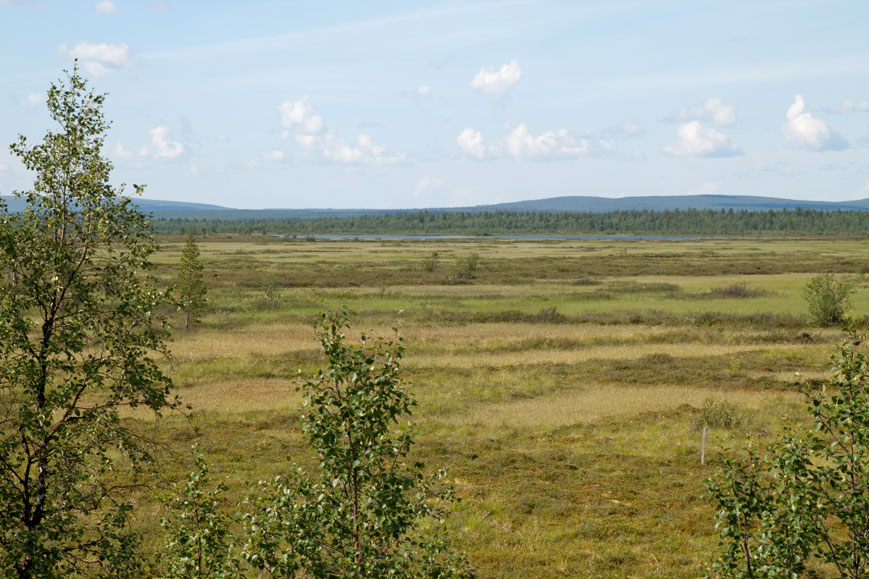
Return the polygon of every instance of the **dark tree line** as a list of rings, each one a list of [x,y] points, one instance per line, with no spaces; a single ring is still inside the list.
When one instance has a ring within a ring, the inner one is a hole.
[[[745,235],[782,236],[786,235],[809,236],[863,236],[869,234],[869,211],[827,211],[797,208],[793,210],[750,211],[746,210],[668,210],[662,211],[634,210],[603,213],[553,213],[504,211],[480,213],[476,212],[430,212],[426,211],[303,220],[270,220],[160,219],[153,222],[154,229],[159,233],[180,234],[253,233],[302,236],[316,234],[410,234],[421,235],[588,234],[738,236]]]

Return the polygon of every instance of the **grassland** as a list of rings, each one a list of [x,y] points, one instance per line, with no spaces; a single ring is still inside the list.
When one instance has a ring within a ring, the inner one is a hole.
[[[445,466],[461,500],[449,521],[455,545],[467,552],[480,577],[698,577],[715,550],[714,512],[703,496],[703,478],[715,474],[725,454],[744,446],[749,438],[760,445],[788,425],[800,427],[805,417],[793,377],[824,378],[840,330],[810,327],[800,290],[814,274],[830,271],[853,277],[859,288],[852,301],[858,318],[869,311],[869,282],[862,277],[869,262],[869,242],[853,240],[699,241],[289,241],[231,236],[199,240],[209,288],[209,306],[202,325],[193,332],[175,332],[172,359],[163,362],[183,401],[193,406],[189,416],[171,415],[156,422],[133,413],[129,416],[167,443],[163,470],[168,480],[182,476],[188,445],[198,441],[237,502],[261,480],[290,468],[286,458],[305,464],[311,463],[299,435],[297,416],[300,398],[291,380],[300,367],[304,373],[323,363],[310,327],[321,301],[333,306],[342,298],[358,313],[354,329],[387,335],[397,326],[410,343],[403,367],[419,405],[413,417],[418,433],[417,456],[431,467]],[[706,466],[699,463],[703,405],[712,399],[737,421],[730,428],[711,426]],[[171,283],[184,241],[164,237],[154,273],[166,283]],[[153,527],[158,508],[145,497],[140,524]],[[476,270],[469,273],[461,265],[471,253],[480,256]],[[434,251],[439,255],[432,272],[426,266]]]

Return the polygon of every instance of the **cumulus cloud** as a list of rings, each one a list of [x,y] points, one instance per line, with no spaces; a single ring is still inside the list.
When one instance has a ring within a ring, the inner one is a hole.
[[[22,104],[26,106],[33,107],[37,106],[46,101],[45,93],[30,93],[23,99]]]
[[[741,155],[741,150],[733,145],[727,136],[712,128],[705,127],[698,121],[693,121],[682,125],[677,129],[678,140],[675,144],[666,146],[662,149],[667,153],[678,156],[725,157]]]
[[[563,156],[572,157],[587,154],[590,148],[588,139],[572,137],[566,129],[554,131],[548,131],[535,136],[529,130],[527,126],[523,121],[506,137],[506,151],[509,156],[518,159],[532,158],[539,159],[555,156]]]
[[[721,126],[733,125],[736,121],[736,116],[734,107],[724,104],[722,100],[718,98],[708,98],[701,107],[693,108],[682,107],[670,115],[667,119],[675,122],[696,121],[709,121]]]
[[[441,187],[445,184],[444,180],[440,178],[432,176],[423,176],[417,183],[414,189],[414,195],[419,196],[431,190],[437,189]]]
[[[827,112],[838,113],[863,112],[869,112],[869,100],[863,100],[857,101],[849,99],[845,99],[840,105],[833,107],[829,107],[825,109]]]
[[[286,130],[283,137],[288,138],[290,129],[303,134],[317,134],[323,131],[324,126],[322,118],[313,108],[308,97],[304,97],[296,101],[286,101],[280,104],[278,108],[281,115],[281,124]]]
[[[323,159],[345,164],[360,164],[378,166],[400,163],[406,160],[405,154],[389,152],[385,146],[374,143],[372,138],[366,134],[360,134],[354,143],[349,143],[340,137],[333,131],[327,130],[322,117],[314,108],[307,97],[294,101],[284,101],[278,108],[281,115],[281,123],[284,128],[283,138],[288,138],[291,134],[295,134],[295,141],[305,150],[319,154]]]
[[[857,199],[865,198],[869,197],[869,181],[867,181],[866,185],[854,193],[854,198]]]
[[[60,44],[59,51],[71,59],[78,59],[83,67],[89,74],[97,77],[102,76],[111,72],[121,70],[129,66],[130,62],[129,48],[127,44],[115,44],[82,42],[69,49],[66,44]]]
[[[478,131],[469,128],[465,128],[456,138],[456,142],[460,149],[479,159],[483,159],[487,153],[487,148],[484,144],[482,134]]]
[[[797,94],[794,102],[789,108],[786,115],[786,120],[781,130],[785,139],[796,147],[812,151],[841,150],[847,148],[848,144],[846,140],[827,126],[825,122],[806,111],[806,103],[802,96]]]
[[[0,162],[0,172],[6,172],[10,170],[9,165],[1,161]]]
[[[377,166],[389,165],[403,162],[407,159],[404,153],[389,153],[385,146],[375,144],[369,135],[361,134],[357,137],[355,144],[349,144],[331,131],[318,138],[308,146],[317,148],[326,159],[345,164],[361,164]]]
[[[504,95],[508,90],[518,83],[521,78],[521,69],[517,60],[513,60],[496,71],[491,67],[483,67],[470,82],[470,86],[481,91],[492,94],[496,99]]]
[[[109,0],[103,0],[95,3],[93,7],[94,12],[100,14],[114,14],[119,12],[117,5],[113,1]]]
[[[185,146],[180,142],[171,138],[169,126],[158,126],[149,131],[155,151],[153,157],[159,160],[168,160],[180,157],[185,151]]]
[[[578,133],[562,129],[546,131],[539,134],[533,134],[525,123],[521,122],[502,139],[487,144],[479,131],[469,128],[464,129],[456,138],[456,143],[460,149],[478,159],[508,157],[519,160],[535,160],[575,158],[592,154],[610,154],[616,149],[615,135],[619,138],[628,138],[641,132],[639,125],[629,124],[624,129],[616,128],[607,129],[594,133]]]
[[[423,97],[427,97],[431,96],[433,91],[431,86],[425,85],[420,85],[416,90],[416,95]]]

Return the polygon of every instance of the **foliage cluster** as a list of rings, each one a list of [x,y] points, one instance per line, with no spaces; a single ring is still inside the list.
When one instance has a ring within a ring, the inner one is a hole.
[[[709,494],[717,506],[721,553],[710,569],[712,576],[756,578],[773,578],[810,576],[824,567],[831,567],[842,577],[857,579],[869,573],[869,405],[869,361],[859,348],[863,339],[852,333],[834,356],[834,369],[831,381],[806,392],[809,399],[808,410],[815,428],[802,438],[792,431],[768,449],[768,457],[762,459],[751,448],[744,459],[727,459],[721,478],[708,481]]]
[[[251,512],[246,517],[247,542],[244,548],[244,558],[251,566],[276,577],[310,576],[323,577],[465,577],[471,574],[464,559],[449,552],[442,534],[443,506],[451,500],[450,489],[438,490],[443,471],[433,480],[426,480],[421,462],[409,462],[408,453],[413,443],[413,430],[392,431],[392,425],[410,414],[415,402],[402,383],[398,366],[404,350],[404,340],[370,342],[363,333],[360,345],[347,344],[343,331],[347,326],[347,311],[343,308],[332,314],[321,313],[316,333],[328,360],[328,366],[301,386],[306,399],[302,417],[303,431],[319,460],[319,476],[311,476],[301,470],[261,483],[263,493],[253,500]]]
[[[65,83],[53,84],[47,94],[48,111],[60,128],[32,147],[23,136],[10,148],[36,176],[33,190],[15,195],[27,201],[22,213],[0,212],[0,513],[0,566],[8,577],[70,577],[85,571],[92,576],[136,576],[135,539],[125,529],[131,510],[130,491],[150,459],[149,446],[121,420],[119,410],[126,406],[148,408],[158,413],[176,404],[169,398],[170,379],[162,373],[152,354],[165,352],[161,320],[154,313],[165,297],[145,275],[154,246],[144,216],[108,182],[112,164],[99,154],[108,125],[100,111],[104,97],[88,91],[76,68]]]
[[[803,290],[803,295],[808,304],[809,314],[814,323],[820,326],[830,326],[843,322],[850,305],[849,298],[854,291],[854,285],[850,280],[830,274],[824,274],[811,279]]]
[[[200,251],[194,235],[188,235],[183,250],[179,266],[178,281],[176,289],[179,301],[179,306],[184,315],[184,328],[189,329],[195,324],[199,322],[206,303],[207,290],[203,276],[203,266],[200,260]]]

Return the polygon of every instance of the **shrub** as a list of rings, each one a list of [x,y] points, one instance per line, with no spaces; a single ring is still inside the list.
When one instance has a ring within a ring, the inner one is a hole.
[[[437,269],[439,258],[438,252],[431,252],[431,255],[425,258],[422,265],[423,270],[427,272],[433,272]]]
[[[251,512],[246,517],[247,542],[242,555],[251,566],[273,577],[468,577],[472,575],[463,558],[449,552],[441,532],[445,505],[452,493],[438,484],[444,473],[431,477],[424,476],[422,464],[408,459],[414,440],[411,428],[396,429],[394,425],[409,415],[415,403],[399,376],[399,363],[404,350],[404,339],[368,341],[363,333],[361,345],[346,344],[344,333],[349,313],[343,309],[333,314],[322,313],[315,330],[328,360],[328,367],[300,386],[306,399],[302,419],[302,429],[319,460],[318,477],[299,470],[262,483],[263,494],[253,499]]]
[[[769,578],[811,576],[823,565],[834,568],[838,576],[851,578],[866,577],[869,569],[869,457],[869,361],[859,349],[862,339],[853,333],[833,356],[835,364],[831,380],[814,390],[805,390],[814,427],[802,438],[791,432],[769,448],[765,459],[750,450],[745,458],[727,460],[721,475],[706,481],[710,496],[717,506],[720,555],[709,570],[712,576]]]
[[[714,288],[709,291],[707,295],[710,297],[727,298],[749,298],[762,296],[769,294],[766,290],[748,287],[745,282],[736,282],[731,284]]]
[[[743,425],[744,420],[739,411],[734,405],[722,400],[721,401],[710,398],[704,399],[704,401],[694,421],[694,430],[701,431],[704,427],[711,428],[736,429]]]
[[[849,307],[849,298],[854,290],[853,283],[845,278],[837,277],[832,274],[818,275],[811,279],[803,290],[803,295],[807,302],[810,316],[814,323],[820,326],[830,326],[844,321],[846,313]]]

